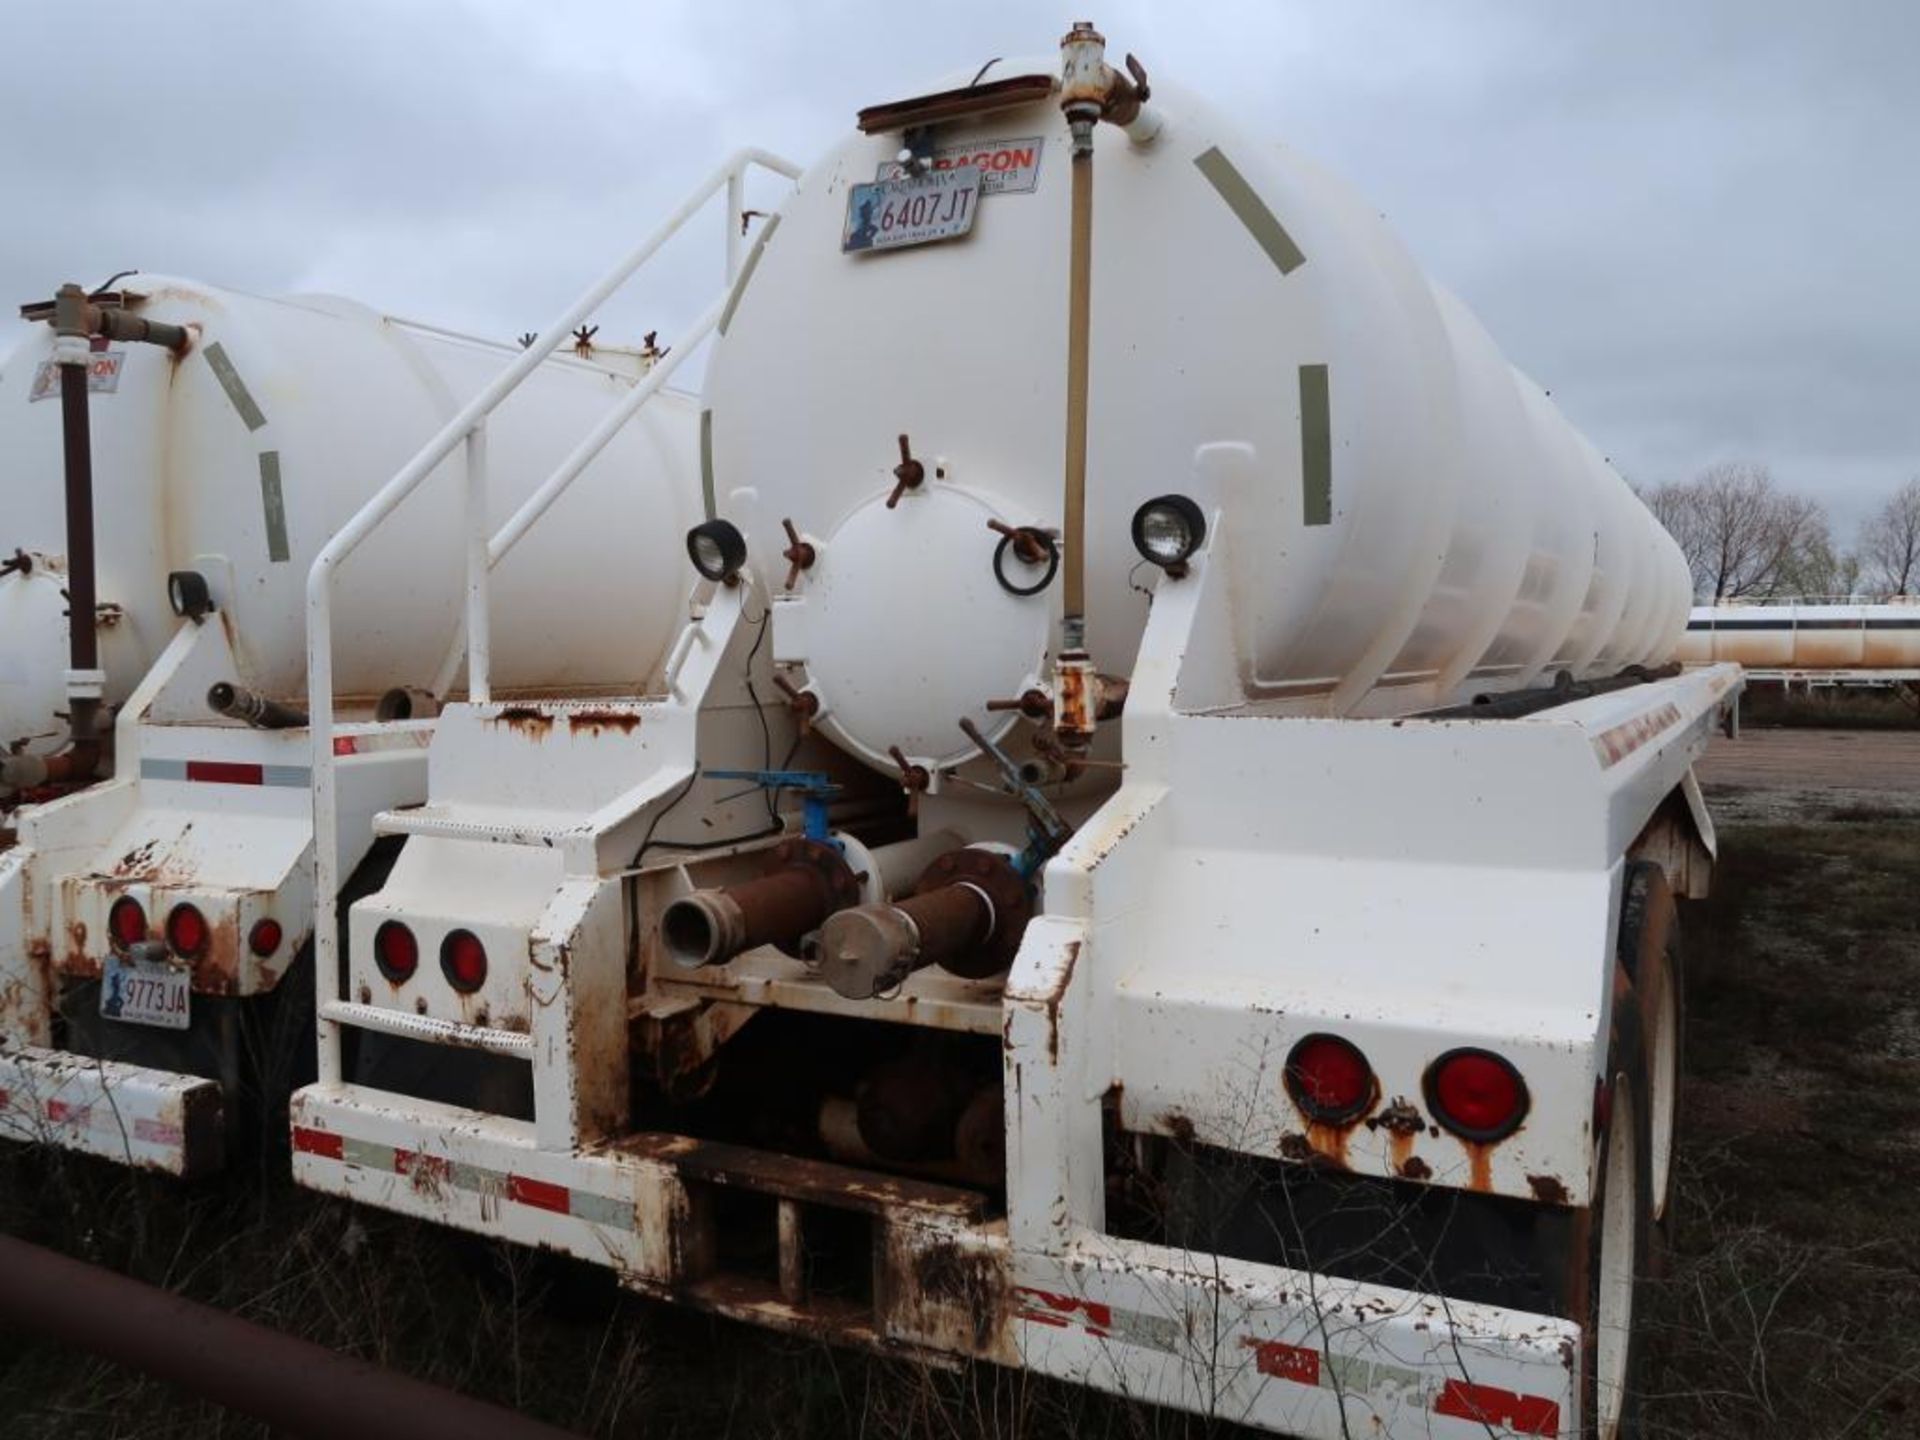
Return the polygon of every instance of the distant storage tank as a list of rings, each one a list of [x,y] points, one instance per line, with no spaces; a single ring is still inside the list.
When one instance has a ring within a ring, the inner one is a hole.
[[[166,277],[132,276],[118,288],[147,298],[139,314],[195,327],[196,339],[182,359],[147,345],[112,346],[91,400],[100,601],[111,610],[100,640],[110,703],[122,702],[176,627],[165,589],[169,571],[204,568],[225,609],[249,688],[304,704],[304,585],[313,553],[511,357],[511,348],[445,335],[333,297],[267,299]],[[697,420],[691,401],[669,392],[656,396],[494,573],[494,690],[634,687],[660,667],[686,590],[683,533],[698,517]],[[65,704],[64,525],[60,398],[47,364],[53,337],[42,325],[0,369],[0,559],[26,551],[29,566],[0,575],[0,744],[57,731]],[[347,562],[335,590],[340,693],[372,698],[392,687],[430,685],[457,636],[464,590],[464,451],[457,448],[435,477]],[[642,368],[632,352],[608,352],[605,362],[549,361],[489,424],[490,501],[496,529],[635,382]]]
[[[1707,606],[1694,609],[1676,656],[1689,664],[1731,660],[1754,670],[1830,671],[1835,670],[1920,673],[1920,602],[1877,604],[1780,604]]]
[[[1535,682],[1562,668],[1581,678],[1668,659],[1685,623],[1692,586],[1679,547],[1533,382],[1514,372],[1467,310],[1422,275],[1375,211],[1298,154],[1250,135],[1194,93],[1155,84],[1165,129],[1144,146],[1110,125],[1095,131],[1087,635],[1099,670],[1125,673],[1148,611],[1128,528],[1137,505],[1158,494],[1195,491],[1195,447],[1239,441],[1256,452],[1245,495],[1195,494],[1205,509],[1223,503],[1235,551],[1248,695],[1308,714],[1397,714]],[[718,511],[746,528],[765,573],[785,574],[783,519],[814,540],[818,553],[774,631],[787,659],[802,660],[828,734],[885,770],[891,748],[941,763],[970,753],[956,721],[967,715],[992,736],[1008,731],[1010,713],[984,708],[1043,676],[1061,610],[1060,584],[1023,597],[994,579],[995,524],[1062,530],[1071,142],[1057,96],[940,126],[933,166],[974,162],[987,174],[970,234],[904,249],[850,251],[849,187],[895,169],[901,132],[852,135],[813,168],[757,247],[709,371],[712,483]],[[903,434],[926,475],[890,508]],[[1058,70],[1042,64],[992,66],[987,80]],[[1016,588],[1040,583],[1042,566],[1016,567]]]

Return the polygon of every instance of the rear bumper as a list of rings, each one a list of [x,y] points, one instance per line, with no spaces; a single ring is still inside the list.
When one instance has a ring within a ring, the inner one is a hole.
[[[975,1192],[667,1135],[638,1135],[584,1154],[539,1150],[530,1124],[333,1084],[301,1090],[293,1102],[295,1176],[302,1185],[469,1231],[549,1247],[612,1268],[636,1291],[773,1326],[941,1361],[982,1359],[1026,1368],[1113,1393],[1302,1437],[1577,1435],[1575,1379],[1580,1330],[1568,1321],[1083,1232],[1046,1251],[1017,1248]],[[869,1248],[848,1271],[866,1278],[852,1290],[817,1289],[808,1232],[846,1234],[849,1224]],[[764,1222],[761,1250],[722,1247],[715,1213],[725,1205],[730,1235]]]
[[[224,1104],[220,1086],[213,1080],[35,1047],[0,1050],[0,1137],[19,1142],[41,1144],[190,1179],[219,1169],[224,1161]]]

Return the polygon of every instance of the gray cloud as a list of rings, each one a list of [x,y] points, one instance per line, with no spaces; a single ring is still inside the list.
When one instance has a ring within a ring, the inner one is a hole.
[[[1635,480],[1669,480],[1724,456],[1751,456],[1830,505],[1843,531],[1920,464],[1920,288],[1906,276],[1920,213],[1920,168],[1908,154],[1920,117],[1909,65],[1920,49],[1920,6],[1847,0],[1823,6],[1732,0],[1575,6],[1478,3],[1168,4],[1115,0],[1094,13],[1112,40],[1342,173],[1386,213],[1430,272],[1463,296],[1502,345]],[[1048,50],[1076,6],[998,1],[923,9],[855,0],[795,8],[668,0],[528,5],[496,0],[280,4],[100,0],[87,6],[8,5],[0,15],[0,52],[12,57],[0,102],[0,279],[11,302],[136,264],[262,292],[329,289],[403,312],[507,336],[542,320],[643,232],[727,149],[754,142],[805,158],[833,140],[856,108],[978,59]],[[712,249],[689,241],[656,283],[607,315],[607,334],[684,323],[716,281]]]

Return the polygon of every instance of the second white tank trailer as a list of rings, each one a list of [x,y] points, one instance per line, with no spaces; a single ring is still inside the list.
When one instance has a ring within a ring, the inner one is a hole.
[[[311,1062],[312,799],[304,703],[304,581],[315,553],[449,417],[506,366],[542,356],[382,315],[337,297],[268,299],[162,276],[133,275],[90,297],[74,286],[24,314],[47,322],[8,359],[0,386],[0,455],[6,468],[0,542],[11,555],[0,576],[0,1133],[184,1175],[217,1166],[245,1094],[285,1093]],[[425,745],[436,700],[461,680],[459,583],[470,541],[463,491],[476,466],[488,467],[488,554],[504,604],[491,636],[496,681],[539,689],[644,685],[659,672],[685,593],[672,564],[679,531],[698,517],[697,413],[685,396],[663,395],[600,454],[575,443],[665,382],[678,358],[581,343],[584,352],[540,363],[522,396],[343,572],[340,628],[352,640],[337,677],[350,724],[334,731],[342,796],[335,839],[348,878],[373,851],[370,816],[425,797]],[[518,547],[514,516],[557,471],[585,463],[579,489],[548,527]],[[401,721],[368,728],[377,711]]]
[[[330,558],[313,569],[309,625],[319,872],[320,1081],[294,1097],[295,1175],[307,1186],[612,1266],[633,1289],[765,1323],[916,1354],[987,1358],[1169,1405],[1308,1436],[1628,1433],[1639,1283],[1667,1208],[1682,1015],[1673,898],[1704,892],[1714,837],[1690,766],[1740,685],[1737,667],[1662,670],[1688,612],[1688,574],[1673,541],[1456,304],[1430,287],[1373,212],[1292,153],[1251,139],[1204,101],[1110,66],[1092,27],[1075,27],[1056,65],[995,63],[932,92],[870,109],[762,227],[720,312],[700,426],[708,517],[686,537],[700,583],[656,690],[451,704],[431,736],[427,803],[373,819],[405,845],[383,887],[350,907],[345,954],[334,954],[334,691]],[[413,1047],[413,1075],[366,1085],[359,1049],[371,1034]],[[485,630],[485,570],[471,569],[469,630]],[[328,550],[376,535],[377,505]]]
[[[1813,601],[1774,603],[1731,602],[1694,608],[1676,654],[1686,664],[1729,662],[1741,664],[1752,680],[1854,685],[1885,685],[1920,681],[1920,602],[1911,597],[1894,597],[1887,602]]]

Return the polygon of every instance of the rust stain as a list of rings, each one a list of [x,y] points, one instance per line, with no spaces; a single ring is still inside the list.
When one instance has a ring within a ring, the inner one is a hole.
[[[1398,1164],[1398,1172],[1403,1178],[1419,1181],[1429,1180],[1432,1175],[1431,1167],[1419,1157],[1410,1155]]]
[[[1566,1186],[1557,1178],[1550,1175],[1530,1175],[1526,1178],[1535,1198],[1542,1203],[1558,1206],[1568,1205],[1569,1195]]]
[[[502,709],[493,718],[494,723],[502,723],[533,740],[543,740],[553,727],[553,716],[532,706],[510,706]]]
[[[640,725],[641,718],[637,713],[607,709],[590,709],[571,712],[567,717],[569,729],[575,733],[585,732],[596,736],[608,730],[616,730],[624,734],[629,734]]]
[[[1160,1127],[1178,1143],[1184,1146],[1191,1146],[1195,1143],[1196,1127],[1190,1117],[1178,1111],[1168,1111],[1160,1117]]]
[[[1067,945],[1064,952],[1065,961],[1056,979],[1043,997],[1048,1028],[1047,1033],[1049,1060],[1057,1064],[1059,1056],[1059,1007],[1072,978],[1081,951],[1081,941],[1075,940]]]
[[[1470,1162],[1470,1172],[1469,1189],[1478,1192],[1490,1192],[1492,1188],[1491,1170],[1494,1145],[1485,1143],[1462,1141]]]
[[[1343,1169],[1349,1168],[1348,1146],[1353,1129],[1352,1125],[1332,1125],[1308,1121],[1306,1136],[1309,1145],[1321,1161]]]
[[[910,1268],[912,1284],[902,1287],[901,1307],[911,1310],[914,1331],[929,1337],[959,1333],[956,1348],[979,1354],[990,1351],[1006,1300],[1003,1268],[989,1255],[953,1244],[938,1244],[912,1258]]]

